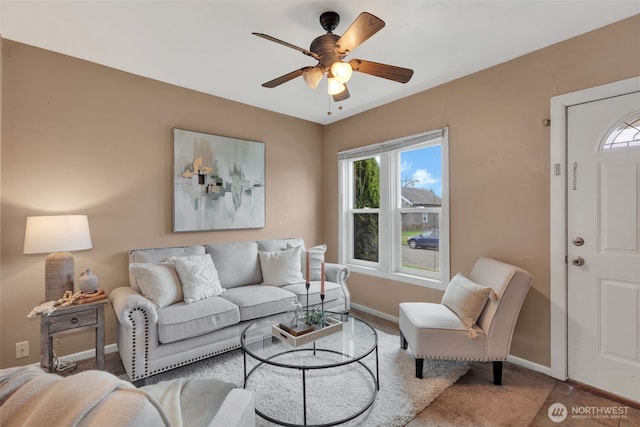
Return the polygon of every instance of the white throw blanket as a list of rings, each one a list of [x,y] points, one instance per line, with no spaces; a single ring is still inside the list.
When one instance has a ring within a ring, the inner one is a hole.
[[[4,369],[0,371],[0,423],[3,427],[24,426],[78,426],[90,412],[108,398],[112,393],[123,389],[130,393],[140,394],[155,406],[162,415],[162,408],[144,392],[108,373],[99,371],[91,371],[83,372],[64,378],[56,375],[46,374],[36,367]],[[102,420],[99,425],[109,425],[109,420]],[[163,414],[166,426],[171,426]]]
[[[173,427],[183,427],[182,418],[183,420],[180,399],[185,380],[181,378],[170,381],[164,381],[147,388],[148,393],[152,395],[162,406],[172,426]]]
[[[185,378],[178,378],[168,381],[162,381],[153,385],[142,387],[144,391],[148,392],[163,408],[167,417],[171,423],[172,427],[201,427],[214,425],[216,415],[230,392],[235,388],[234,384],[213,379],[198,379],[192,380]]]

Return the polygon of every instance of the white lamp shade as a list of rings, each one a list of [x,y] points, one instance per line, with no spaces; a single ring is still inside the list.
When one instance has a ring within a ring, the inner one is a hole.
[[[323,71],[318,67],[314,67],[303,72],[303,77],[308,86],[313,89],[317,87],[323,76]]]
[[[340,93],[345,90],[345,86],[341,83],[337,81],[334,77],[329,77],[328,80],[328,94],[331,95],[336,95]]]
[[[87,215],[60,215],[56,216],[43,216],[27,217],[23,254],[31,254],[72,251],[90,249],[92,248],[92,244]]]
[[[331,67],[331,73],[337,81],[343,84],[347,83],[352,75],[352,68],[350,64],[345,62],[337,61]]]

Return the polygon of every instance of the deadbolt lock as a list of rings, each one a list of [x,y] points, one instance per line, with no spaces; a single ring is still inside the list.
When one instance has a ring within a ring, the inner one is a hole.
[[[579,256],[577,256],[572,259],[572,264],[575,266],[581,266],[585,264],[585,259]]]
[[[584,239],[581,237],[574,237],[572,240],[573,245],[578,246],[582,246],[584,243]]]

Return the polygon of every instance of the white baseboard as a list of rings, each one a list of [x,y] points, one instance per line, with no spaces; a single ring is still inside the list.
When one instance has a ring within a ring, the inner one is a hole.
[[[526,368],[533,371],[541,373],[550,377],[552,377],[551,372],[551,368],[516,356],[508,355],[507,361],[512,363]]]
[[[95,349],[91,349],[63,356],[59,356],[59,359],[64,360],[73,360],[77,361],[96,357],[96,353]],[[105,354],[113,353],[118,351],[117,344],[113,343],[105,346]],[[36,362],[28,366],[41,366],[41,362]]]
[[[513,355],[508,355],[507,361],[516,365],[518,365],[533,371],[552,377],[551,372],[551,368]],[[396,323],[400,323],[398,317],[392,316],[386,313],[378,311],[369,307],[354,303],[350,303],[352,307],[363,312],[382,318]]]
[[[551,368],[510,354],[507,359],[508,362],[515,364],[536,372],[552,377],[551,372]],[[361,311],[390,321],[396,323],[400,322],[399,321],[398,317],[390,315],[360,304],[352,303],[351,306],[356,309]],[[60,357],[63,359],[81,360],[91,358],[95,358],[95,349],[88,350]],[[117,345],[116,343],[105,346],[105,353],[107,354],[117,352]],[[32,364],[35,366],[39,366],[40,362]]]
[[[398,317],[392,316],[386,313],[378,311],[369,307],[354,303],[351,303],[351,307],[369,314],[391,321],[395,323],[399,323]]]
[[[69,358],[75,360],[82,360],[96,357],[96,353],[95,349],[90,349],[84,351],[64,356],[60,356],[61,359]],[[113,353],[118,351],[117,344],[113,343],[105,346],[105,354]]]

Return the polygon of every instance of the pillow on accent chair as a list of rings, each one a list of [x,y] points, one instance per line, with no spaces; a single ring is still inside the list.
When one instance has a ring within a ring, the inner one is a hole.
[[[477,334],[473,327],[481,314],[490,296],[493,296],[492,292],[492,288],[480,286],[459,273],[448,284],[443,297],[441,303],[453,311],[463,322],[469,329],[469,337],[474,339]]]
[[[325,253],[328,245],[324,244],[313,247],[306,249],[302,246],[301,255],[301,271],[303,275],[303,280],[307,281],[306,280],[306,253],[309,252],[310,268],[309,274],[310,276],[309,281],[321,281],[321,265],[325,260]],[[288,244],[289,248],[294,247],[289,245]]]
[[[263,279],[263,285],[281,286],[293,284],[304,283],[301,267],[301,247],[298,246],[281,251],[269,252],[258,252]]]
[[[174,264],[170,262],[165,262],[161,263],[131,263],[129,266],[130,283],[136,285],[131,287],[138,290],[158,308],[161,308],[183,300],[183,294],[180,280]]]
[[[224,291],[219,280],[216,268],[210,255],[194,255],[183,257],[173,257],[169,259],[174,261],[182,286],[184,297],[184,302],[188,304],[197,301],[215,296],[221,295]]]

